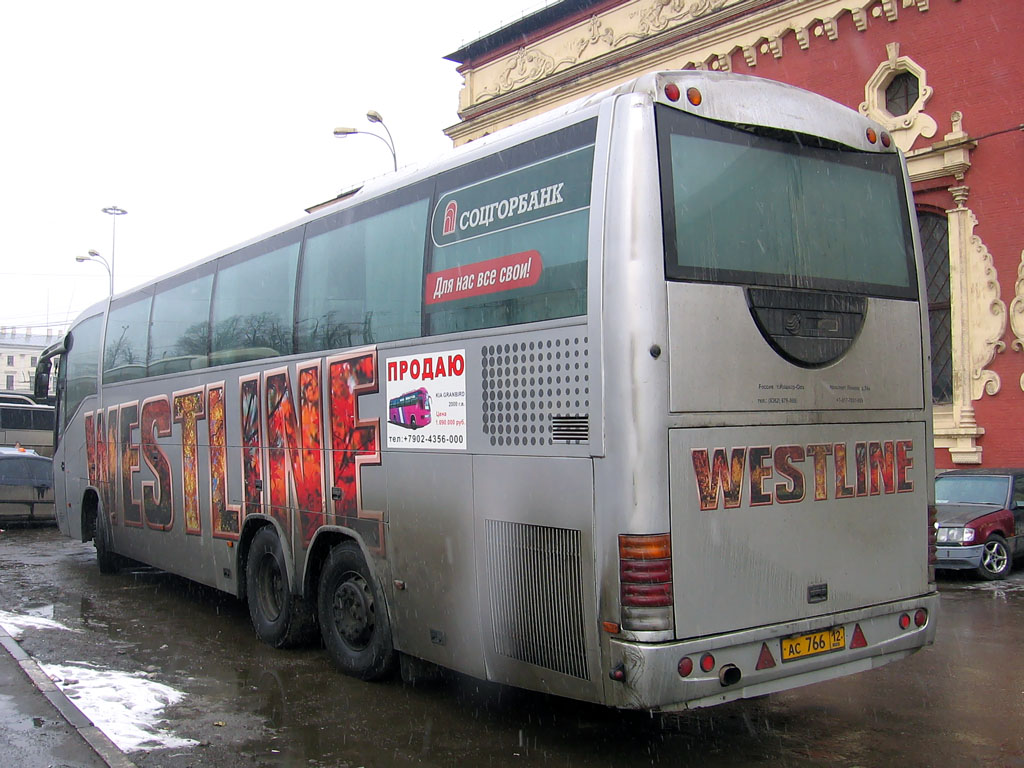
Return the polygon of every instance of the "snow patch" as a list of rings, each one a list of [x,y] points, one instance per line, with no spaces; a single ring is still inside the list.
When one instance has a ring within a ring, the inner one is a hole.
[[[143,672],[128,673],[102,668],[76,661],[68,664],[40,664],[43,670],[80,710],[124,752],[146,749],[175,748],[195,746],[198,741],[180,738],[160,726],[164,709],[181,701],[185,694],[169,686],[149,680]]]
[[[11,613],[0,609],[0,625],[14,640],[20,640],[25,629],[57,629],[65,631],[81,631],[79,630],[72,630],[56,621],[42,617]]]

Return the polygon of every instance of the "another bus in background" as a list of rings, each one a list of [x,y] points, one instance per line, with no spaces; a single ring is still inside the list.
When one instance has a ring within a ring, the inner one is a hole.
[[[0,404],[0,446],[13,447],[19,445],[45,456],[52,456],[54,448],[54,406],[7,402]]]

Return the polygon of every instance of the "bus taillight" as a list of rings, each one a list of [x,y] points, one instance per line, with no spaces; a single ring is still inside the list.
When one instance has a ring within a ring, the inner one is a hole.
[[[622,611],[622,628],[633,630],[664,630],[673,628],[673,602],[670,534],[650,535],[619,535],[620,592],[620,603]]]

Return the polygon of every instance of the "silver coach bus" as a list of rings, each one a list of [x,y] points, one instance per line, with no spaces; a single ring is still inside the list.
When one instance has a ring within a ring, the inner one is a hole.
[[[115,570],[121,556],[143,561],[246,599],[259,637],[276,647],[300,643],[318,630],[339,669],[363,679],[381,678],[403,660],[425,661],[485,679],[618,707],[672,710],[764,694],[879,666],[933,642],[937,599],[929,563],[932,460],[926,311],[914,221],[902,159],[883,129],[847,108],[787,85],[726,74],[663,71],[461,147],[436,166],[394,173],[344,202],[87,310],[39,365],[40,387],[58,359],[58,523],[69,536],[95,542],[100,569]],[[429,424],[389,423],[388,402],[423,388],[431,402]]]

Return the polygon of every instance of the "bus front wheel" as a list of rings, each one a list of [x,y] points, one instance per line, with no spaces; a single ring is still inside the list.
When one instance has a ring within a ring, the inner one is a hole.
[[[259,638],[267,644],[277,648],[291,647],[305,643],[315,634],[315,620],[310,606],[307,601],[290,591],[287,575],[287,565],[278,536],[272,527],[267,526],[259,530],[255,535],[249,552],[246,569],[247,600],[252,623]]]
[[[393,671],[396,657],[393,646],[389,620],[381,591],[372,576],[359,547],[355,542],[348,541],[333,547],[321,575],[318,599],[318,612],[323,640],[336,666],[343,672],[363,680],[375,680],[383,678]]]

